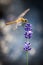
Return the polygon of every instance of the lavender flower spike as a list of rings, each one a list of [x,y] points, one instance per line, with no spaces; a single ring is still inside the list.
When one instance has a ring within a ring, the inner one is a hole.
[[[31,50],[30,45],[30,43],[25,42],[24,50],[26,51]]]

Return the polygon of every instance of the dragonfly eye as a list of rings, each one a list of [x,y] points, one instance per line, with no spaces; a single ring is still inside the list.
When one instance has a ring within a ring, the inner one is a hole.
[[[27,19],[25,19],[25,22],[27,22]]]

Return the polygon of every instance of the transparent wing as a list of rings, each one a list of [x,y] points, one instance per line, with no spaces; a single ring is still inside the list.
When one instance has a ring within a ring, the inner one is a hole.
[[[25,14],[29,11],[31,10],[29,9],[26,10],[17,17],[19,18],[24,17]]]

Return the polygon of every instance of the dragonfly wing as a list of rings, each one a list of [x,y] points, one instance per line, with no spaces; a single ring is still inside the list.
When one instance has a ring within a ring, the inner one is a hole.
[[[31,10],[29,9],[25,10],[22,14],[20,14],[18,18],[24,17],[25,14],[29,11]]]

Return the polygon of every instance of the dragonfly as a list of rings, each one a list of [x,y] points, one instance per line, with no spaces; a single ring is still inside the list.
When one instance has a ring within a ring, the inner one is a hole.
[[[26,14],[30,9],[29,8],[27,9],[22,13],[14,20],[13,21],[9,21],[6,23],[4,24],[9,25],[15,24],[15,29],[19,28],[17,27],[27,23],[29,21],[25,18],[24,17]]]

